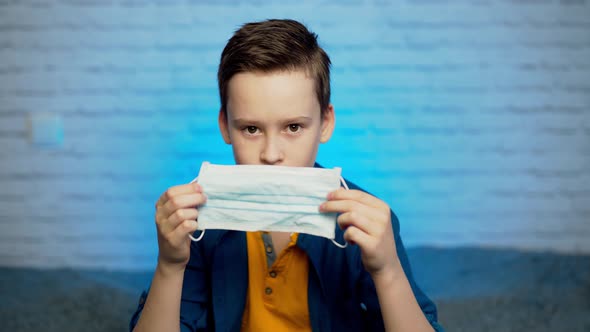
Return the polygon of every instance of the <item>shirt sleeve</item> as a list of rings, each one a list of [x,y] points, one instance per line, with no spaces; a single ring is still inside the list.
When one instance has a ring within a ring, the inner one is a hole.
[[[205,258],[198,243],[193,242],[191,245],[191,255],[185,270],[181,296],[180,311],[180,330],[183,332],[205,331],[208,327],[208,311],[210,300],[210,291],[209,287],[210,283],[205,262]],[[132,332],[139,319],[149,292],[149,288],[141,294],[137,308],[131,319],[129,326],[129,331]]]
[[[437,308],[433,301],[429,299],[425,293],[420,288],[415,281],[403,242],[400,235],[400,226],[398,218],[392,210],[391,213],[391,217],[397,254],[416,299],[425,316],[436,332],[443,332],[444,329],[438,322]]]
[[[424,293],[419,287],[414,279],[406,252],[400,234],[399,222],[392,210],[391,217],[397,253],[398,256],[417,302],[426,318],[435,331],[440,332],[444,332],[443,327],[438,323],[437,310],[435,305]],[[369,331],[384,331],[383,319],[374,283],[370,275],[362,266],[360,255],[357,259],[358,269],[361,270],[359,283],[361,298],[361,307],[363,311],[364,330]]]

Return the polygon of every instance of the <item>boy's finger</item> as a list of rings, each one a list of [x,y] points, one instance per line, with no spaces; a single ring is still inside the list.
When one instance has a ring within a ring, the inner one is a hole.
[[[201,185],[195,182],[193,183],[185,184],[171,187],[162,194],[156,203],[156,208],[160,207],[164,205],[171,199],[177,196],[182,195],[190,194],[199,193],[203,192]]]
[[[188,209],[181,209],[177,210],[168,218],[164,222],[159,229],[161,233],[165,234],[174,230],[178,225],[186,220],[197,220],[198,214],[198,210],[194,208]]]
[[[366,205],[371,206],[378,208],[388,208],[387,204],[373,196],[362,191],[358,190],[347,190],[343,188],[340,188],[336,190],[329,193],[327,197],[328,200],[352,200],[357,201]]]
[[[344,213],[352,211],[354,209],[359,209],[361,204],[359,202],[352,200],[337,200],[333,201],[327,201],[321,204],[318,210],[323,213],[335,212],[338,213]]]
[[[187,208],[193,208],[202,205],[206,202],[207,197],[201,193],[195,194],[188,194],[176,196],[168,200],[162,207],[167,218],[171,216],[177,210]]]
[[[369,247],[370,241],[374,240],[372,237],[358,228],[354,227],[350,227],[344,232],[343,237],[344,240],[349,243],[356,244],[360,247],[362,251]]]
[[[323,213],[335,212],[336,213],[345,213],[354,211],[354,212],[365,216],[371,219],[383,218],[383,213],[379,210],[373,207],[365,205],[354,200],[336,200],[332,201],[328,201],[321,204],[318,210]]]
[[[341,229],[345,230],[351,227],[355,227],[366,233],[370,234],[374,234],[375,228],[368,219],[364,216],[360,214],[353,212],[349,212],[340,215],[337,219],[338,224]]]
[[[193,233],[197,230],[198,222],[194,220],[185,220],[177,226],[171,234],[170,238],[170,242],[172,246],[179,247],[183,245],[189,239],[188,235]]]

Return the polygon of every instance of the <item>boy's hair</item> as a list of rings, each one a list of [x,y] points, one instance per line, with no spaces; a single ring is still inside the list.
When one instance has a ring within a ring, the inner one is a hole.
[[[287,19],[280,20],[272,19],[259,22],[247,23],[235,32],[223,50],[218,71],[218,82],[222,111],[227,113],[228,84],[231,78],[236,74],[244,72],[259,72],[268,73],[276,71],[282,71],[305,70],[309,76],[315,80],[316,95],[323,113],[330,103],[330,60],[327,54],[318,44],[316,34],[310,31],[302,24],[296,21]]]

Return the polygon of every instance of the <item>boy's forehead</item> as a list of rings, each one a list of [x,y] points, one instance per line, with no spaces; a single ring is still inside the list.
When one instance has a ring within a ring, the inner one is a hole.
[[[275,112],[290,111],[285,113],[291,113],[295,112],[309,115],[320,108],[318,99],[315,92],[315,85],[313,79],[309,77],[305,71],[276,71],[274,72],[244,72],[234,75],[231,79],[228,85],[228,111],[240,113],[251,113],[271,109],[275,110]]]

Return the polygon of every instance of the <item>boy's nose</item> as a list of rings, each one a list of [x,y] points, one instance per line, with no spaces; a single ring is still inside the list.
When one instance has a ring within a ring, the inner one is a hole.
[[[261,162],[265,164],[272,165],[277,164],[283,161],[284,157],[280,144],[275,140],[277,139],[267,138],[263,149],[260,155]]]

